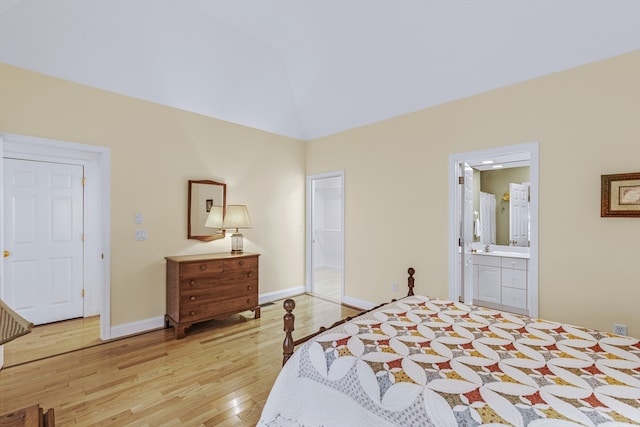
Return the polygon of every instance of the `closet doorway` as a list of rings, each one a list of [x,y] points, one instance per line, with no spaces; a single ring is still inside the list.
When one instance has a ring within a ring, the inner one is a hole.
[[[24,161],[58,164],[76,165],[84,170],[84,195],[82,203],[82,220],[84,228],[82,263],[82,280],[84,288],[84,294],[82,298],[82,315],[86,317],[100,315],[100,340],[112,339],[110,311],[110,152],[108,148],[30,136],[6,133],[2,132],[0,136],[0,152],[4,166],[5,159],[17,159]],[[3,260],[0,264],[0,298],[5,298],[6,278]],[[0,212],[0,223],[4,232],[4,196]],[[6,246],[5,235],[3,231],[0,241],[5,250],[10,250]],[[0,176],[0,187],[5,191],[4,172]]]
[[[319,297],[341,304],[344,292],[344,173],[341,171],[324,174],[307,176],[307,292]]]

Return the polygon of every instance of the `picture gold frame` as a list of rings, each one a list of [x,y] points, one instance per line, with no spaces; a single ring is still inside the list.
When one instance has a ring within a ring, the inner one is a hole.
[[[640,171],[633,173],[628,173],[605,175],[601,175],[601,217],[640,217]]]

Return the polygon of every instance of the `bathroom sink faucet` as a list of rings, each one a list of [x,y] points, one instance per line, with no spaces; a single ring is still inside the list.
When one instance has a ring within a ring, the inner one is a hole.
[[[485,245],[484,250],[484,252],[490,252],[491,250],[490,245]]]

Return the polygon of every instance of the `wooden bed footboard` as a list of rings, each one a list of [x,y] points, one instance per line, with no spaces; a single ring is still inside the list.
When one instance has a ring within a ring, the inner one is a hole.
[[[295,309],[295,301],[292,299],[286,299],[282,305],[286,313],[283,318],[285,337],[282,345],[283,351],[283,366],[293,354],[295,347],[303,343],[325,331],[351,320],[356,317],[376,309],[386,304],[384,303],[372,308],[372,309],[363,311],[354,316],[350,316],[338,321],[327,327],[321,327],[318,331],[294,341],[292,333],[295,326],[295,316],[292,311]],[[415,269],[411,267],[407,271],[409,276],[407,280],[408,284],[408,291],[407,296],[413,296],[414,280]],[[391,302],[396,301],[394,298]]]

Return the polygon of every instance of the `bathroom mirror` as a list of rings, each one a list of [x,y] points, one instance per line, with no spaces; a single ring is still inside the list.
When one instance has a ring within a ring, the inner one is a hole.
[[[225,237],[224,230],[205,226],[211,212],[222,209],[222,215],[226,210],[226,184],[210,180],[188,180],[188,239],[193,239],[203,241],[210,241],[223,238]]]
[[[515,202],[511,200],[510,189],[510,183],[522,184],[526,187],[524,190],[528,197],[528,183],[530,179],[530,170],[528,165],[512,167],[507,167],[499,169],[474,170],[474,183],[479,184],[474,191],[474,211],[478,212],[480,217],[486,213],[480,202],[483,193],[494,196],[494,209],[490,216],[496,219],[494,224],[496,239],[493,244],[507,246],[529,246],[528,232],[530,228],[528,210],[528,200],[526,200],[525,212],[519,216],[524,223],[514,229],[524,229],[526,234],[523,239],[511,241],[510,226],[513,219],[510,212]],[[474,236],[474,241],[480,241],[480,237]]]

